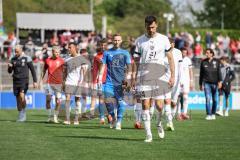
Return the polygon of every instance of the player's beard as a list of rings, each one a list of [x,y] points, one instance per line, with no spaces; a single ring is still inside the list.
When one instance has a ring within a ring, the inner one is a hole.
[[[121,44],[122,43],[118,44],[115,44],[114,47],[116,49],[120,48]]]
[[[150,37],[154,37],[156,33],[157,32],[148,32],[148,36]]]

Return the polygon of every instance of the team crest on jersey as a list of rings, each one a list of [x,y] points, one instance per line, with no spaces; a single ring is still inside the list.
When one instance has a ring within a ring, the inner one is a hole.
[[[123,59],[124,57],[124,55],[119,55],[119,59]]]
[[[154,50],[154,45],[151,45],[150,48],[150,50]]]
[[[154,48],[154,42],[152,41],[150,41],[150,50],[154,50],[155,46]]]
[[[216,68],[216,61],[213,61],[213,67]]]
[[[59,61],[56,61],[56,65],[57,67],[61,64],[60,63]]]
[[[26,65],[25,64],[25,59],[20,60],[22,61],[22,66]]]
[[[73,69],[74,68],[78,67],[78,66],[74,61],[72,64]]]

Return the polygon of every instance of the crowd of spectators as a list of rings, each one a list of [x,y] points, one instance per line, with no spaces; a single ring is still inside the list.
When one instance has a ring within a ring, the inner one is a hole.
[[[175,39],[175,47],[179,49],[183,47],[188,48],[188,55],[192,60],[194,65],[198,66],[203,56],[204,49],[209,48],[213,49],[215,53],[216,57],[228,56],[231,60],[231,64],[240,65],[240,39],[236,40],[232,39],[227,35],[223,35],[220,33],[214,36],[212,32],[206,32],[206,36],[202,37],[197,30],[194,35],[188,32],[183,32],[171,34],[167,35],[170,37]],[[62,47],[61,54],[62,57],[66,57],[68,54],[68,42],[75,42],[79,48],[79,52],[85,50],[91,55],[95,54],[97,47],[97,43],[102,37],[102,35],[95,32],[82,33],[80,32],[72,32],[69,30],[67,30],[58,35],[57,32],[53,32],[51,38],[46,40],[46,42],[40,46],[36,45],[30,35],[24,45],[24,53],[32,57],[35,62],[43,61],[50,53],[51,47],[55,45],[59,45]],[[14,33],[10,33],[7,40],[3,43],[3,47],[1,47],[1,60],[9,59],[12,54],[14,54],[14,49],[13,49],[17,42],[17,40]],[[107,38],[110,45],[112,42],[112,33],[108,31]],[[129,46],[133,46],[134,41],[134,37],[128,37]],[[132,48],[133,47],[129,47],[130,53]]]
[[[240,63],[240,39],[236,40],[230,38],[227,34],[223,36],[220,32],[217,36],[216,34],[214,39],[214,36],[212,32],[206,32],[206,33],[205,37],[201,37],[201,36],[197,30],[194,35],[191,34],[187,32],[175,33],[174,34],[174,35],[169,34],[168,36],[174,38],[175,40],[176,48],[180,49],[184,47],[188,49],[188,56],[193,59],[193,64],[198,65],[202,58],[203,57],[204,49],[209,48],[213,49],[217,58],[219,58],[223,56],[227,56],[231,59],[231,63],[234,64],[239,65]]]

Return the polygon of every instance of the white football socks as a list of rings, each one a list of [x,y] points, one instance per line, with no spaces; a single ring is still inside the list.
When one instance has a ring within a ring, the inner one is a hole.
[[[140,103],[136,103],[134,106],[135,120],[137,122],[141,122],[141,116],[142,108],[142,104]]]
[[[188,110],[188,94],[184,94],[183,97],[184,102],[183,103],[183,113],[186,114],[187,114]]]
[[[51,109],[47,109],[47,113],[49,118],[51,117],[52,113]]]
[[[82,111],[82,113],[86,113],[87,109],[86,104],[86,99],[83,99],[81,100],[82,104],[81,102],[82,107],[81,105]]]
[[[150,116],[150,118],[152,118],[154,113],[154,109],[155,107],[156,106],[152,105],[149,110]]]
[[[81,103],[82,102],[78,101],[76,102],[75,113],[75,120],[78,121],[79,116],[81,113],[81,106],[82,108]]]
[[[172,117],[175,117],[177,109],[177,106],[175,106],[171,108],[171,111]]]
[[[219,98],[219,112],[223,112],[223,95],[220,95]]]
[[[58,110],[54,110],[54,114],[57,118],[59,114],[59,111]]]
[[[157,127],[160,126],[161,126],[161,119],[163,115],[162,114],[162,110],[161,112],[157,111]]]
[[[172,118],[171,109],[171,105],[170,104],[166,104],[165,107],[165,111],[167,123],[172,123],[172,119],[174,118]]]
[[[70,100],[66,100],[65,104],[66,116],[66,120],[69,121],[70,121]]]
[[[147,136],[152,136],[151,129],[151,123],[149,110],[142,110],[142,121],[144,122],[144,126],[145,130]]]

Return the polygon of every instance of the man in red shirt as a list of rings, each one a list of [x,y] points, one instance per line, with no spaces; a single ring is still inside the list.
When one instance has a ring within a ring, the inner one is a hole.
[[[94,115],[94,111],[96,103],[96,99],[98,96],[99,100],[99,108],[100,120],[100,124],[104,124],[105,123],[104,116],[104,109],[103,107],[104,101],[100,92],[101,92],[102,88],[99,84],[98,86],[99,79],[98,74],[99,76],[100,69],[101,63],[102,65],[103,52],[108,49],[107,43],[107,39],[103,39],[98,43],[99,50],[97,54],[94,58],[93,62],[92,75],[92,91],[93,89],[91,100],[91,107],[90,109],[91,115]],[[104,83],[106,79],[106,72],[107,68],[104,69],[104,73],[102,79],[103,80],[99,80]]]
[[[53,46],[52,52],[52,56],[46,59],[43,71],[42,78],[42,80],[47,70],[48,72],[47,83],[45,87],[46,97],[46,108],[48,112],[48,121],[51,121],[51,115],[52,117],[51,108],[51,101],[52,95],[55,95],[55,104],[56,104],[54,112],[53,121],[54,123],[58,123],[58,115],[60,107],[61,89],[61,87],[63,79],[63,68],[64,60],[59,56],[60,54],[60,48],[57,46]]]

